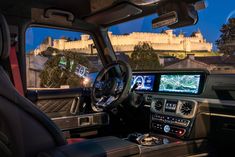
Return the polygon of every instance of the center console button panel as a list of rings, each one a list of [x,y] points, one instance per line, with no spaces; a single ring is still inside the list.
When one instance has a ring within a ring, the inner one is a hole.
[[[186,132],[186,129],[184,128],[182,128],[170,125],[159,123],[152,123],[152,129],[159,132],[163,133],[170,134],[180,137],[184,136]]]
[[[177,99],[170,99],[158,97],[151,95],[152,96],[147,96],[148,100],[151,104],[151,109],[150,107],[151,113],[151,131],[155,132],[159,132],[164,134],[177,136],[178,137],[183,137],[187,136],[190,132],[193,121],[194,118],[196,113],[197,107],[197,102],[193,100]]]
[[[166,123],[178,126],[187,127],[189,125],[190,121],[190,120],[182,118],[176,117],[168,116],[157,114],[153,114],[152,116],[152,120],[156,121],[154,120],[164,123]]]

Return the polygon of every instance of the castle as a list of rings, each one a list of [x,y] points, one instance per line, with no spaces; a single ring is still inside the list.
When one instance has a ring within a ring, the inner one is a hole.
[[[159,33],[135,32],[129,34],[123,35],[115,35],[110,32],[108,34],[112,44],[115,52],[122,52],[129,53],[134,50],[134,46],[141,42],[145,42],[150,43],[155,51],[166,53],[165,52],[171,53],[176,51],[180,53],[201,52],[207,53],[212,51],[212,43],[207,42],[204,38],[202,34],[199,30],[188,37],[184,36],[181,32],[179,35],[174,34],[172,30],[166,30],[165,32]],[[47,42],[43,43],[36,49],[31,52],[35,55],[37,55],[44,51],[49,47],[52,47],[61,50],[67,50],[74,51],[87,54],[96,53],[98,52],[94,48],[94,44],[92,38],[91,40],[90,35],[83,34],[79,40],[70,41],[64,38],[51,40],[51,37],[48,37]]]

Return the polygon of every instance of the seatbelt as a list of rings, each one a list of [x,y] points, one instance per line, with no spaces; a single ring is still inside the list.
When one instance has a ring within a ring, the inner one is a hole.
[[[15,44],[11,46],[9,59],[10,61],[11,69],[12,73],[13,81],[15,87],[19,93],[20,95],[24,96],[24,94],[22,82],[19,66],[18,60],[17,57]]]

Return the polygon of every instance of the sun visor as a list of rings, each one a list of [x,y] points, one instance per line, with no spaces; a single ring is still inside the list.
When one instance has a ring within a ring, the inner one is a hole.
[[[115,22],[122,20],[128,17],[136,15],[141,13],[142,11],[141,9],[135,6],[128,3],[121,3],[123,4],[119,4],[113,7],[96,13],[90,16],[85,18],[85,21],[89,23],[101,25],[108,25]]]

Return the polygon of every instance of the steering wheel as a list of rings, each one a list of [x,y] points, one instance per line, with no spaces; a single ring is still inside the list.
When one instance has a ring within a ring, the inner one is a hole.
[[[132,72],[130,65],[123,61],[119,60],[117,61],[109,64],[100,71],[97,76],[93,84],[91,96],[92,98],[92,108],[96,111],[102,111],[108,109],[112,109],[116,107],[118,105],[128,96],[130,89],[131,86]],[[117,72],[117,70],[119,71],[121,72]]]

